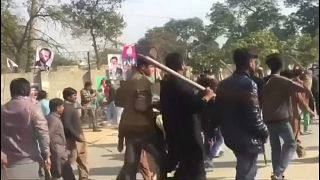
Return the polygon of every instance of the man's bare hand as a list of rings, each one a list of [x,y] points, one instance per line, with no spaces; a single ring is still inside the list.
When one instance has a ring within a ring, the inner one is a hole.
[[[1,151],[1,164],[6,165],[8,163],[7,156],[6,154]]]
[[[212,100],[210,99],[215,98],[216,94],[214,93],[212,89],[208,88],[206,88],[206,95],[202,98],[205,99],[207,101]]]
[[[45,159],[45,168],[48,170],[52,169],[51,168],[51,161],[49,157],[46,161]]]

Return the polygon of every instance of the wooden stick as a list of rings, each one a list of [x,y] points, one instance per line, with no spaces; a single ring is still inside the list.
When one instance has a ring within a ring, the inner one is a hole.
[[[145,56],[141,54],[139,54],[137,55],[143,58],[158,68],[179,78],[190,84],[196,88],[200,90],[205,90],[206,88],[191,80],[187,78],[173,70],[167,67],[153,59],[148,56]]]

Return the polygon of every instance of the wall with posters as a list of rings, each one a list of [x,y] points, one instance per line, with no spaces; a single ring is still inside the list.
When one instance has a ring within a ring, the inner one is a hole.
[[[84,81],[86,81],[87,71],[83,70],[78,70],[76,71],[64,71],[46,72],[42,72],[41,78],[42,82],[43,89],[48,92],[49,98],[53,98],[57,97],[62,98],[62,93],[63,89],[67,87],[71,87],[75,88],[79,92],[83,87]],[[1,74],[1,104],[8,101],[10,98],[10,91],[9,89],[10,83],[13,79],[22,77],[25,78],[31,82],[33,78],[33,73],[12,73],[8,74]],[[92,84],[97,85],[96,78],[97,77],[105,76],[106,71],[104,69],[100,70],[91,70]]]

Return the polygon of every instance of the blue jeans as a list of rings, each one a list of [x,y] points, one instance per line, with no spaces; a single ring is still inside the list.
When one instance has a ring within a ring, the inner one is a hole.
[[[267,124],[270,136],[270,140],[272,155],[272,163],[274,175],[279,176],[281,177],[288,166],[294,155],[296,150],[296,143],[293,132],[292,127],[291,127],[289,122],[281,122],[279,123]],[[280,138],[284,141],[283,145],[281,146]]]
[[[218,128],[215,133],[215,135],[213,139],[214,143],[212,147],[209,147],[208,157],[211,161],[214,157],[219,156],[219,154],[222,149],[221,147],[224,143],[224,139],[221,132],[220,128]]]
[[[235,155],[237,159],[236,172],[236,180],[255,180],[255,179],[257,172],[257,164],[258,152],[257,154],[247,153],[242,153],[234,152]]]
[[[107,121],[112,121],[110,122],[115,121],[116,121],[116,110],[114,101],[113,101],[108,104],[106,109]]]

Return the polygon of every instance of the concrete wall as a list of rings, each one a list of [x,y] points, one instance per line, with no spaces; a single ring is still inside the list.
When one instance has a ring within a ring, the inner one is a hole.
[[[62,98],[62,93],[63,89],[67,87],[71,87],[79,91],[83,88],[83,83],[89,79],[87,71],[83,70],[67,70],[63,71],[57,71],[46,73],[48,72],[42,72],[41,77],[42,89],[48,92],[49,98],[53,98],[57,97]],[[31,82],[33,82],[34,73],[14,73],[12,74],[1,74],[1,104],[8,101],[10,98],[10,83],[13,79],[22,77],[25,78]],[[91,70],[92,83],[95,85],[95,77],[100,76],[105,76],[106,72],[103,68],[103,70]]]

